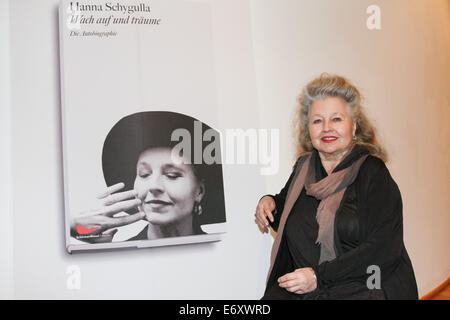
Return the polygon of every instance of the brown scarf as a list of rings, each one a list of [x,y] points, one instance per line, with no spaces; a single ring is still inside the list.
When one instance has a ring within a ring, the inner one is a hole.
[[[316,213],[316,218],[319,225],[318,237],[316,243],[320,244],[320,255],[319,264],[325,261],[333,260],[336,256],[334,245],[334,225],[335,215],[341,202],[347,186],[351,184],[356,178],[360,167],[369,154],[364,154],[350,166],[342,170],[333,173],[318,182],[315,182],[315,169],[311,162],[311,155],[302,157],[295,173],[293,181],[289,187],[285,204],[281,217],[276,238],[273,245],[271,253],[271,261],[267,281],[269,278],[277,255],[286,221],[291,210],[302,190],[304,186],[307,194],[321,200]]]

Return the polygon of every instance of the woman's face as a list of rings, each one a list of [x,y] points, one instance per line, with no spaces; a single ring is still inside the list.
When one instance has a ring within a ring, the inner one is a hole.
[[[165,225],[178,222],[192,214],[193,209],[195,202],[200,202],[204,194],[204,186],[196,177],[191,166],[180,161],[173,161],[171,150],[170,148],[152,148],[146,150],[140,154],[137,164],[137,173],[134,185],[134,189],[138,192],[138,196],[142,202],[141,210],[145,212],[147,220],[154,224],[161,225]]]
[[[356,122],[353,121],[349,113],[349,109],[345,100],[339,97],[331,97],[316,101],[311,106],[309,121],[309,132],[313,146],[320,153],[325,156],[337,157],[338,159],[348,151],[352,144],[352,140],[356,130]]]

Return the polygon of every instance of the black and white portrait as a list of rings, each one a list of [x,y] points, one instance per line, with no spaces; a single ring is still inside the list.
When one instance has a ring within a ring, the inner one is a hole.
[[[95,195],[101,203],[100,207],[78,215],[71,220],[70,231],[72,237],[87,243],[101,243],[114,242],[114,236],[120,228],[139,221],[146,221],[145,228],[124,240],[149,240],[207,234],[204,226],[226,222],[222,168],[220,156],[220,136],[218,132],[195,118],[179,113],[163,111],[149,111],[131,114],[119,120],[110,130],[104,142],[101,161],[104,179],[107,187],[101,194]],[[204,139],[204,132],[208,132],[208,139]]]

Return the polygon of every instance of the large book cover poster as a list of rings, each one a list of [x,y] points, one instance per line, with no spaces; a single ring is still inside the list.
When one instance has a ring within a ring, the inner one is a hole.
[[[178,0],[164,1],[126,1],[114,2],[90,1],[60,1],[60,50],[65,209],[66,245],[68,251],[132,247],[162,246],[220,240],[220,234],[225,231],[226,218],[221,157],[220,133],[216,128],[218,117],[212,45],[210,8],[205,3]]]

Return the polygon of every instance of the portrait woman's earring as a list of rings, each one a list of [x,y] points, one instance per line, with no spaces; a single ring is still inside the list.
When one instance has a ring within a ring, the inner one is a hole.
[[[201,215],[202,213],[202,209],[201,204],[200,204],[196,202],[194,206],[194,213],[197,215]]]

